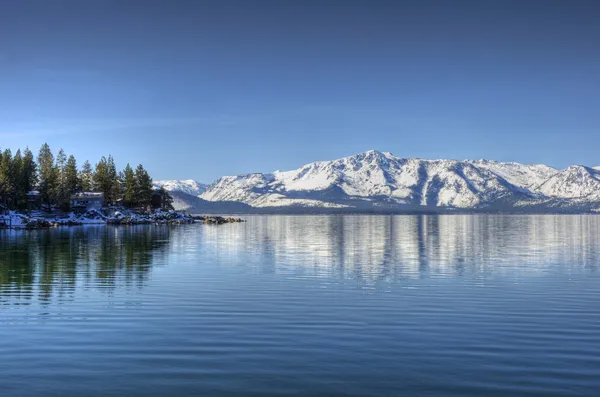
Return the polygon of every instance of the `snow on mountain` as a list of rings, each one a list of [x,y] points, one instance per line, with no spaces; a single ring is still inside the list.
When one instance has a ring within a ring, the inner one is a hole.
[[[155,180],[153,183],[155,188],[164,187],[168,192],[177,191],[185,193],[191,195],[196,196],[200,195],[206,191],[207,185],[197,182],[193,180]]]
[[[586,198],[595,201],[600,201],[600,170],[578,165],[574,165],[567,168],[554,175],[538,187],[538,190],[546,196],[571,199],[577,199]]]
[[[295,170],[268,174],[252,174],[222,177],[209,187],[200,197],[209,201],[238,201],[257,207],[287,206],[292,205],[351,207],[408,205],[413,206],[463,208],[478,208],[536,197],[536,192],[530,187],[540,184],[558,171],[550,167],[541,165],[530,166],[513,163],[500,163],[486,160],[472,161],[408,159],[396,157],[387,152],[369,151],[333,161],[321,161],[308,164]]]
[[[486,169],[494,173],[513,185],[524,189],[531,190],[540,185],[559,171],[549,166],[541,164],[535,165],[525,165],[513,162],[499,162],[491,160],[470,160],[469,162],[480,168]]]
[[[248,174],[244,175],[222,177],[209,187],[206,192],[199,196],[206,201],[233,201],[245,203],[257,207],[301,206],[308,207],[341,208],[347,207],[346,205],[333,203],[313,198],[288,197],[276,190],[272,190],[270,184],[275,181],[275,174]]]
[[[223,204],[234,210],[244,211],[253,209],[274,210],[291,208],[393,211],[401,210],[466,209],[537,211],[551,210],[588,211],[600,208],[600,167],[573,166],[561,171],[545,165],[527,165],[511,162],[500,162],[489,160],[429,160],[413,158],[400,158],[389,153],[374,150],[335,160],[313,162],[294,170],[264,174],[258,173],[222,177],[209,186],[192,181],[155,181],[155,186],[163,186],[169,191],[182,193],[180,207],[185,205],[202,210],[212,210]],[[199,199],[192,201],[190,195]]]
[[[268,186],[274,179],[273,174],[264,174],[257,173],[234,176],[227,176],[219,178],[216,182],[208,186],[205,192],[201,194],[201,198],[210,201],[233,201],[248,202],[258,198],[261,194],[260,192]]]

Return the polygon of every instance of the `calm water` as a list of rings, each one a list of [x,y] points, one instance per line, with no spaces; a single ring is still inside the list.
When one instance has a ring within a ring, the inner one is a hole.
[[[185,396],[277,396],[281,395],[348,396],[600,396],[600,216],[384,216],[248,217],[247,224],[76,228],[26,232],[0,231],[0,394],[8,396]]]

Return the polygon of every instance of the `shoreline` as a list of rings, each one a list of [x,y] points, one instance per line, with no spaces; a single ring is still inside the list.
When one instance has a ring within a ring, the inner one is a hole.
[[[92,209],[82,214],[76,214],[72,212],[64,213],[51,213],[39,211],[34,211],[28,214],[16,211],[10,211],[0,216],[0,229],[17,230],[29,230],[92,225],[110,225],[114,226],[125,225],[176,225],[202,223],[202,224],[217,225],[228,223],[241,223],[246,221],[240,218],[211,215],[192,215],[183,211],[168,211],[158,210],[151,213],[145,213],[121,208],[100,210]]]

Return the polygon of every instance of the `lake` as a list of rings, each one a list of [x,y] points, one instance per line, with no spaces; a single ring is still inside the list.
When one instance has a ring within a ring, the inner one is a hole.
[[[458,215],[454,216],[248,216],[245,224],[168,226],[80,227],[35,231],[0,231],[0,394],[8,396],[308,396],[600,396],[600,216]]]

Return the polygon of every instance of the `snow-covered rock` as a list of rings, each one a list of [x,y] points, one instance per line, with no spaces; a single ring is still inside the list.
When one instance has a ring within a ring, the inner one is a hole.
[[[40,212],[32,213],[28,216],[12,211],[4,215],[0,215],[0,228],[10,228],[19,229],[23,228],[32,229],[39,229],[52,227],[71,226],[94,225],[129,225],[152,224],[185,224],[194,223],[198,220],[193,216],[185,212],[177,211],[167,211],[157,210],[149,214],[124,208],[113,212],[107,216],[100,211],[91,209],[82,214],[71,213],[42,213]],[[230,222],[229,218],[225,221]],[[236,219],[236,222],[241,221]]]
[[[0,224],[1,226],[17,228],[25,227],[29,221],[28,217],[22,214],[18,213],[14,211],[8,211],[8,213],[0,216]]]

